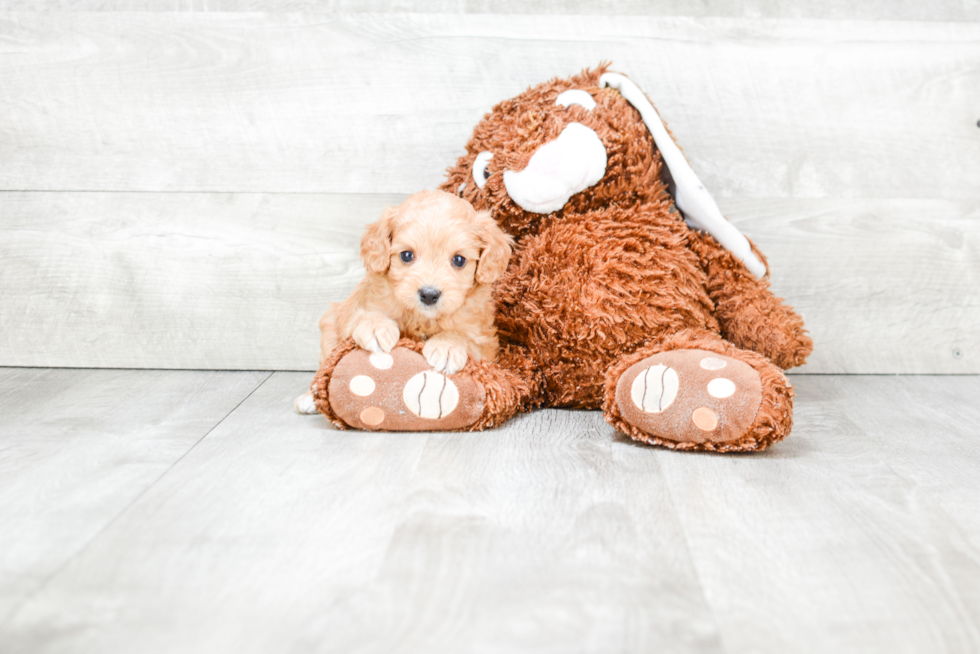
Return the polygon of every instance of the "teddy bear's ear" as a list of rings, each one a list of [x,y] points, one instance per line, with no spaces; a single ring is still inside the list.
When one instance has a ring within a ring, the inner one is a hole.
[[[391,247],[394,217],[397,210],[390,207],[385,209],[381,219],[368,225],[361,242],[361,256],[364,267],[369,273],[384,274],[390,266]]]
[[[512,252],[512,238],[504,233],[492,218],[490,211],[481,211],[476,213],[476,221],[480,230],[480,237],[483,242],[483,248],[477,265],[476,276],[476,281],[481,284],[490,284],[497,280],[505,271]]]
[[[600,78],[598,86],[614,88],[639,112],[664,160],[673,183],[671,191],[677,206],[689,226],[709,233],[726,248],[754,274],[760,278],[767,274],[767,268],[754,253],[746,237],[722,215],[718,206],[670,135],[654,106],[638,86],[623,74],[606,72]]]

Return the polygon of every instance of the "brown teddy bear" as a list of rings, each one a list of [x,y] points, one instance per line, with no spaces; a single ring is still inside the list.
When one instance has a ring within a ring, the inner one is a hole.
[[[432,371],[421,356],[422,343],[404,338],[381,363],[347,341],[327,359],[312,384],[317,408],[341,428],[409,430],[482,429],[498,425],[518,412],[541,407],[602,409],[608,422],[635,439],[682,450],[759,451],[790,433],[793,390],[781,370],[802,364],[813,348],[799,315],[770,293],[765,258],[721,213],[674,143],[649,100],[629,79],[602,66],[569,78],[548,81],[496,106],[480,123],[441,189],[458,194],[479,210],[486,209],[515,242],[513,258],[494,290],[501,348],[495,361],[473,360],[450,378]],[[351,392],[351,379],[366,375],[376,381],[371,397]]]

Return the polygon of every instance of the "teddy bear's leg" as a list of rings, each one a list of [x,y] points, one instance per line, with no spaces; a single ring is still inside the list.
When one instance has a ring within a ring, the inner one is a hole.
[[[784,369],[802,365],[812,350],[813,342],[806,332],[802,318],[770,291],[768,278],[758,279],[736,260],[733,254],[722,246],[711,236],[702,232],[692,231],[689,236],[689,246],[697,253],[707,277],[707,290],[715,306],[714,314],[718,320],[724,337],[740,347],[759,352]],[[753,244],[753,251],[764,262],[764,257]]]
[[[792,427],[792,387],[779,368],[763,356],[734,346],[715,334],[698,330],[687,330],[658,339],[614,364],[607,373],[603,409],[607,421],[634,439],[677,449],[705,450],[729,452],[761,450],[786,436]]]
[[[359,348],[351,341],[341,344],[324,362],[311,387],[316,408],[327,416],[337,428],[392,431],[420,431],[479,430],[499,425],[517,412],[530,406],[532,385],[522,379],[519,368],[515,371],[487,361],[469,361],[461,371],[450,376],[432,370],[421,353],[422,343],[403,338],[389,354],[373,354]]]

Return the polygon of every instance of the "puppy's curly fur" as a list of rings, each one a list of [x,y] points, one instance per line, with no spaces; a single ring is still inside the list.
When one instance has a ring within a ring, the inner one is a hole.
[[[361,242],[361,257],[367,274],[349,298],[333,305],[320,319],[321,345],[321,366],[339,344],[351,338],[359,347],[374,352],[389,352],[402,337],[425,341],[422,354],[434,369],[451,375],[461,369],[469,358],[494,360],[498,349],[492,285],[506,270],[512,252],[512,239],[497,226],[489,211],[476,211],[469,202],[444,191],[424,191],[414,194],[398,207],[386,209],[380,220],[368,226]],[[296,409],[303,413],[315,413],[310,394],[297,397]]]
[[[466,201],[443,191],[423,191],[410,197],[400,206],[387,209],[380,220],[368,226],[361,244],[361,255],[367,274],[348,300],[334,304],[321,320],[321,361],[340,343],[350,337],[362,348],[375,352],[388,352],[402,336],[426,341],[423,354],[435,370],[452,374],[464,366],[468,357],[494,359],[498,347],[491,285],[506,269],[511,253],[511,239],[503,233],[487,211],[478,212]]]

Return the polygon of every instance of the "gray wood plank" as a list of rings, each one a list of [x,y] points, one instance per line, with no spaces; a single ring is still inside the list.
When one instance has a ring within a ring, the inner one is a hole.
[[[727,201],[721,204],[729,217],[759,244],[770,260],[774,292],[799,309],[815,341],[814,354],[800,372],[839,373],[980,373],[980,202],[901,200],[775,200],[767,202]]]
[[[980,425],[980,377],[849,377],[796,375],[796,427],[788,440],[758,457],[674,457],[661,461],[701,580],[721,628],[723,644],[728,652],[973,652],[980,649],[980,528],[974,500],[980,495],[980,444],[975,436]]]
[[[385,204],[398,204],[404,196],[245,194],[3,193],[0,235],[0,284],[5,300],[0,306],[0,363],[7,365],[223,369],[316,369],[319,350],[317,320],[331,301],[345,298],[364,274],[357,255],[364,224],[378,218]]]
[[[745,0],[739,3],[728,0],[664,0],[654,3],[641,0],[567,0],[562,2],[518,0],[0,0],[0,10],[51,11],[63,10],[80,11],[332,11],[373,13],[392,11],[434,13],[641,15],[717,16],[759,18],[817,18],[885,20],[974,21],[980,19],[980,4],[973,0],[940,0],[924,3],[913,0],[881,0],[856,3],[842,0],[826,0],[820,3],[780,0]]]
[[[495,103],[530,85],[610,59],[649,92],[708,186],[722,197],[975,198],[980,169],[980,85],[974,82],[980,56],[980,26],[974,23],[723,18],[437,14],[13,13],[0,16],[0,113],[0,149],[4,154],[0,190],[257,191],[408,193],[435,185],[461,152],[475,123]]]
[[[317,319],[330,302],[345,298],[364,273],[357,258],[362,226],[378,217],[384,205],[401,202],[400,195],[35,193],[0,193],[0,365],[229,369],[315,369],[318,352]],[[805,371],[860,373],[980,373],[980,212],[979,203],[938,200],[722,200],[722,209],[770,255],[775,292],[801,311],[816,341],[816,349]]]
[[[9,619],[24,602],[37,593],[70,561],[81,554],[100,533],[260,384],[268,373],[243,373],[0,369],[0,625]],[[9,646],[0,630],[0,652]]]
[[[608,427],[595,412],[543,411],[482,434],[375,434],[333,431],[322,418],[292,415],[289,400],[309,379],[301,373],[277,373],[164,475],[0,629],[6,651],[280,652],[632,652],[636,651],[813,652],[973,652],[980,646],[980,523],[974,509],[980,481],[977,477],[980,377],[792,376],[797,389],[797,425],[789,439],[759,456],[720,456],[677,453],[634,444]]]
[[[294,415],[290,399],[310,380],[307,374],[277,373],[170,470],[0,631],[11,652],[269,652],[721,652],[717,630],[693,572],[684,537],[673,518],[672,495],[661,483],[660,464],[673,454],[616,441],[598,413],[542,411],[488,433],[379,434],[334,431],[322,417]]]

